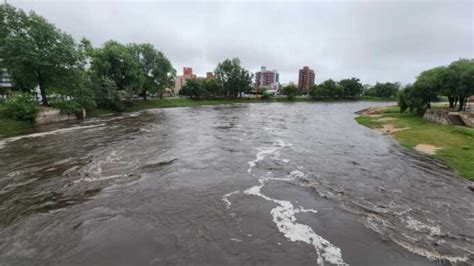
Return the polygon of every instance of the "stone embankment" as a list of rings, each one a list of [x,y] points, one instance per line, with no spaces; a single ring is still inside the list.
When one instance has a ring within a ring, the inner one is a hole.
[[[469,112],[451,112],[447,110],[437,109],[428,109],[425,113],[423,117],[426,120],[435,123],[446,125],[466,126],[474,128],[474,114]]]
[[[474,113],[468,112],[460,112],[459,115],[465,124],[466,125],[472,128],[474,128]]]
[[[34,122],[38,125],[48,124],[78,119],[77,115],[71,114],[66,114],[62,113],[59,109],[48,107],[40,107],[39,111]],[[86,117],[86,115],[85,110],[83,110],[81,119]]]

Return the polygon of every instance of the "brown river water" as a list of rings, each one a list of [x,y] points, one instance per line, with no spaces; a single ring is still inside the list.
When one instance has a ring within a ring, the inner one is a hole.
[[[385,105],[390,103],[350,102],[346,103],[292,103],[244,104],[191,108],[159,109],[86,120],[70,124],[59,124],[40,129],[34,134],[0,139],[0,265],[452,265],[474,265],[474,194],[467,189],[468,182],[437,160],[402,147],[389,138],[357,124],[354,112],[370,106]]]

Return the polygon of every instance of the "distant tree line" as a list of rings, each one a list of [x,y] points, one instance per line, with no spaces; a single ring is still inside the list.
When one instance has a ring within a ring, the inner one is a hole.
[[[388,98],[395,98],[397,95],[400,87],[400,83],[392,83],[388,82],[384,83],[377,83],[373,86],[366,85],[362,85],[359,79],[352,77],[354,78],[343,79],[339,81],[336,81],[329,79],[319,84],[316,84],[310,87],[308,94],[310,98],[315,100],[334,99],[355,99],[361,96],[379,97]],[[289,99],[293,99],[297,94],[306,94],[293,84],[289,84],[281,89],[281,94],[287,95]]]
[[[46,106],[51,105],[50,98],[55,98],[55,103],[67,109],[89,108],[99,107],[117,110],[124,110],[125,106],[130,104],[132,96],[141,96],[145,101],[148,94],[155,94],[162,97],[165,89],[174,83],[175,71],[167,57],[160,51],[150,44],[124,44],[114,41],[108,41],[102,47],[94,48],[88,40],[83,39],[78,43],[69,35],[61,31],[42,17],[33,12],[27,13],[8,4],[1,4],[0,9],[0,31],[1,67],[7,68],[15,89],[25,93],[31,92],[38,86],[41,96],[42,104]],[[57,96],[66,101],[58,103]]]
[[[409,111],[410,112],[422,113],[427,109],[431,107],[431,103],[438,101],[440,96],[444,96],[448,98],[450,108],[456,108],[460,111],[464,109],[465,104],[469,96],[474,95],[474,59],[461,59],[451,63],[450,65],[438,67],[424,71],[418,76],[414,84],[408,86],[399,93],[399,104],[401,112]]]

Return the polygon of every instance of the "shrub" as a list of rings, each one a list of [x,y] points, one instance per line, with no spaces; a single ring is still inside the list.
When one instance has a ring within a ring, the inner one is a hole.
[[[268,91],[269,90],[264,90],[261,95],[261,99],[266,100],[267,100],[271,99],[272,95],[273,94]]]
[[[82,115],[82,110],[81,105],[77,102],[73,100],[69,101],[63,100],[65,101],[60,101],[53,104],[53,107],[57,108],[62,112],[60,113],[71,115],[75,115],[79,117]]]
[[[293,100],[296,96],[298,93],[298,89],[294,84],[290,84],[282,88],[281,94],[286,95],[289,100]]]
[[[2,114],[7,117],[18,120],[29,121],[34,121],[38,111],[38,107],[36,102],[32,96],[24,94],[10,98],[5,101],[2,107]]]

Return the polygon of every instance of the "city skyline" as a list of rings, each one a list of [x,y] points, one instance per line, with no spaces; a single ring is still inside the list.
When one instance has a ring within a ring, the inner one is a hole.
[[[143,2],[65,2],[43,1],[39,2],[9,1],[12,5],[29,11],[33,10],[73,36],[77,40],[85,36],[97,47],[111,38],[125,43],[136,42],[150,42],[167,55],[177,70],[192,64],[196,75],[203,76],[225,58],[240,57],[243,66],[254,73],[263,64],[279,70],[281,83],[296,82],[298,70],[301,66],[309,65],[318,70],[316,84],[330,78],[337,80],[356,76],[363,83],[373,84],[377,81],[411,83],[421,71],[451,62],[460,58],[471,58],[474,54],[472,16],[473,4],[469,1],[435,1],[427,5],[425,1],[413,2],[294,2],[252,3],[248,2],[199,2],[195,3]],[[264,14],[257,11],[264,7],[268,9]]]

